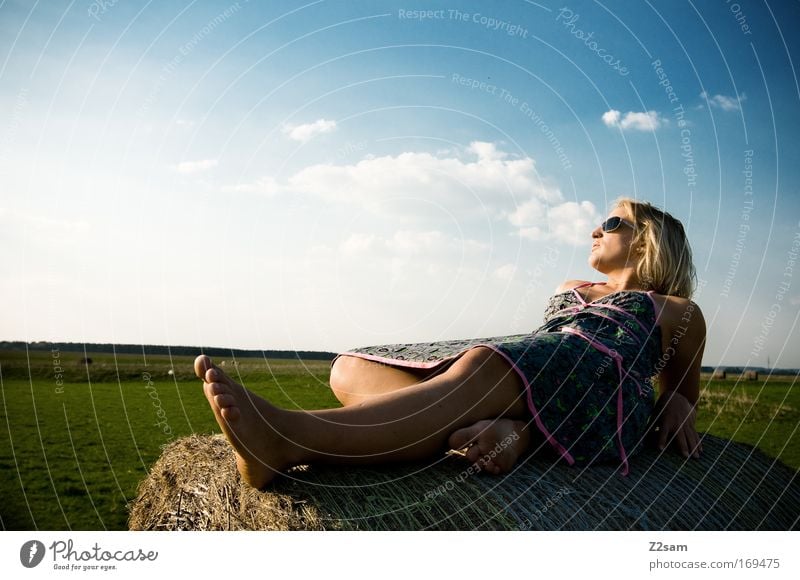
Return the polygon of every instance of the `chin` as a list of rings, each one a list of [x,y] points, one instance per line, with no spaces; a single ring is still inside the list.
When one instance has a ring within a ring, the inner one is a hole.
[[[602,262],[599,257],[598,257],[593,254],[589,256],[587,261],[589,266],[600,273],[604,273],[602,266]]]

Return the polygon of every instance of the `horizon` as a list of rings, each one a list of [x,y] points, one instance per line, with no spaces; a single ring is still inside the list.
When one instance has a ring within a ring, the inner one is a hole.
[[[0,173],[3,177],[0,224],[6,278],[1,289],[0,340],[133,344],[223,344],[218,348],[339,352],[359,346],[522,334],[540,327],[547,298],[564,279],[604,280],[588,266],[590,235],[619,195],[650,201],[682,221],[691,242],[698,274],[697,301],[709,327],[703,366],[800,367],[800,288],[793,276],[800,249],[800,119],[799,38],[786,32],[800,17],[799,4],[590,3],[426,3],[425,9],[397,2],[318,2],[159,5],[93,1],[0,5]]]
[[[250,354],[262,353],[258,358],[269,358],[265,353],[306,353],[332,355],[337,356],[338,352],[334,351],[299,349],[262,348],[256,349],[244,349],[224,347],[209,345],[195,345],[177,344],[173,345],[159,344],[113,343],[87,343],[56,341],[34,341],[29,343],[17,340],[0,340],[0,349],[9,344],[23,344],[27,347],[41,344],[52,345],[74,345],[83,349],[65,350],[67,352],[92,354],[107,354],[105,350],[94,350],[86,347],[133,347],[144,350],[149,348],[175,350],[197,349],[197,354],[208,354],[214,351],[229,351],[232,357],[248,358]],[[795,373],[800,373],[800,368],[731,364],[722,366],[702,365],[701,372],[727,371],[732,369],[751,370],[765,370],[774,375],[773,371],[791,371]],[[175,356],[194,356],[190,355],[169,352]],[[244,357],[235,351],[246,353]],[[134,354],[128,352],[116,353],[119,354]],[[149,352],[150,356],[158,353]],[[13,347],[6,350],[15,350]],[[37,351],[42,349],[30,349]],[[51,350],[61,352],[58,349]]]

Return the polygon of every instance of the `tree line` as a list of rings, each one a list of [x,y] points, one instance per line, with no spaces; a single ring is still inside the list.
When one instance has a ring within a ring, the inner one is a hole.
[[[54,342],[41,341],[28,343],[21,341],[0,341],[0,350],[16,350],[49,351],[57,350],[63,352],[122,354],[130,354],[190,356],[201,354],[206,354],[213,357],[247,357],[312,360],[331,360],[335,357],[336,353],[322,351],[288,350],[264,350],[230,349],[214,347],[180,346],[125,344]]]

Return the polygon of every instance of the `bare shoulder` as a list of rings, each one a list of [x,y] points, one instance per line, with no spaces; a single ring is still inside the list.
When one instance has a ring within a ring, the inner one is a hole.
[[[662,360],[656,368],[660,368],[659,379],[661,393],[676,391],[685,396],[691,404],[696,404],[699,397],[700,372],[706,340],[706,324],[700,307],[690,299],[655,294],[651,294],[656,302],[663,304],[661,311],[662,343]]]
[[[676,296],[664,295],[654,293],[652,295],[654,299],[661,307],[662,314],[661,319],[663,325],[675,329],[682,328],[684,331],[689,330],[705,335],[705,321],[701,310],[698,304],[689,299]]]
[[[581,280],[567,280],[560,285],[555,291],[555,293],[560,293],[565,292],[574,288],[579,285],[588,283],[587,281]]]

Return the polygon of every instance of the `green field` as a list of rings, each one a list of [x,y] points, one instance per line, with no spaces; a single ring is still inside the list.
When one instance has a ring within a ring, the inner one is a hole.
[[[210,433],[219,431],[192,370],[192,357],[91,354],[92,365],[80,365],[77,353],[24,352],[0,351],[0,417],[3,433],[0,439],[0,467],[4,475],[0,483],[0,529],[79,530],[126,530],[127,504],[135,495],[136,487],[167,442],[191,433]],[[793,380],[772,379],[768,382],[705,381],[698,421],[699,430],[756,446],[793,467],[800,468],[800,452],[797,445],[800,399]],[[327,385],[329,361],[240,359],[237,366],[226,360],[226,371],[252,390],[284,408],[307,409],[339,406]]]

